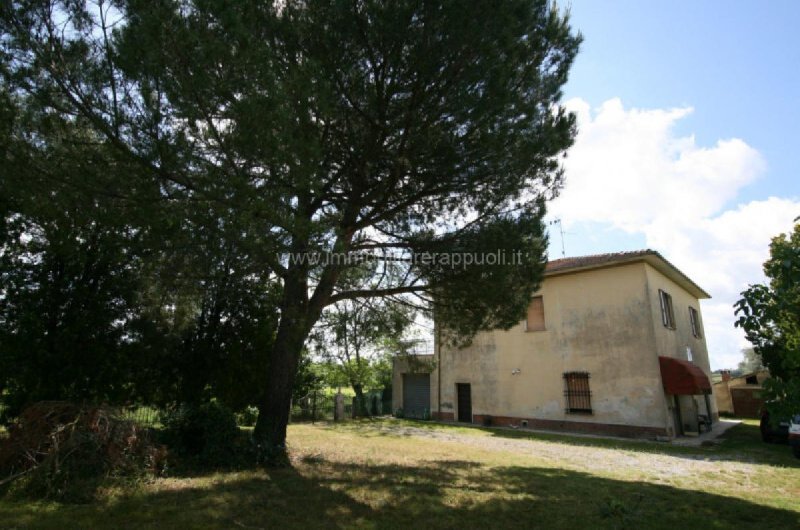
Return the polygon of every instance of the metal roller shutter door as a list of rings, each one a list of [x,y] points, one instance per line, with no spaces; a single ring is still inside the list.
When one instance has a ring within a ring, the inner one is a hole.
[[[404,413],[407,417],[422,418],[425,414],[430,412],[430,374],[403,374],[403,407]]]

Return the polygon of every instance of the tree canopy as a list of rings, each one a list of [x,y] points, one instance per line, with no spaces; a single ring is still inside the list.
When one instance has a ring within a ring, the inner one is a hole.
[[[776,236],[770,244],[770,257],[764,264],[764,271],[769,283],[752,285],[742,293],[742,298],[736,303],[737,327],[742,328],[754,349],[770,372],[771,377],[765,384],[769,406],[776,417],[788,417],[800,412],[800,224],[795,224],[793,233]]]
[[[329,380],[337,386],[344,384],[352,388],[356,397],[357,415],[369,415],[364,395],[364,389],[374,389],[392,381],[379,381],[388,364],[387,359],[390,355],[399,353],[404,334],[413,323],[415,312],[407,306],[379,300],[346,300],[326,309],[312,335],[316,353],[329,367]]]
[[[326,306],[350,299],[407,297],[408,303],[432,304],[439,319],[463,338],[486,328],[509,327],[520,319],[541,277],[547,247],[542,222],[546,200],[555,196],[563,183],[559,160],[575,135],[575,118],[558,103],[581,38],[571,31],[567,16],[545,0],[464,3],[403,0],[246,2],[165,0],[72,1],[30,0],[5,3],[2,8],[3,95],[10,119],[3,179],[36,177],[98,199],[109,200],[132,229],[156,230],[163,245],[187,242],[186,255],[203,255],[197,239],[179,237],[194,218],[207,218],[246,267],[257,263],[275,301],[276,326],[263,367],[256,436],[268,449],[283,447],[293,380],[304,343]],[[356,284],[348,272],[361,267],[365,256],[379,265]],[[473,258],[491,253],[506,256],[506,266]],[[56,164],[52,153],[64,153]]]

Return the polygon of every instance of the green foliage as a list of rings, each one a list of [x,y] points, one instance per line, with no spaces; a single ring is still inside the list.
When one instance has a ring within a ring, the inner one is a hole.
[[[109,213],[77,207],[69,210],[27,213],[24,207],[8,215],[0,255],[0,288],[3,294],[0,300],[0,387],[7,414],[16,415],[25,404],[41,400],[66,399],[70,400],[119,403],[135,398],[134,381],[138,379],[138,370],[145,359],[137,356],[128,338],[132,323],[130,316],[137,305],[138,272],[141,265],[139,246],[140,235],[102,219]]]
[[[259,402],[263,419],[256,425],[256,435],[282,448],[292,387],[305,341],[326,307],[346,300],[406,296],[434,304],[438,319],[462,339],[488,327],[507,327],[519,319],[539,280],[546,246],[541,222],[545,201],[558,193],[563,181],[560,158],[575,136],[575,118],[560,105],[561,89],[580,42],[563,13],[546,0],[517,0],[469,5],[453,0],[428,4],[414,0],[249,2],[133,0],[113,4],[65,1],[5,3],[2,9],[0,50],[4,58],[0,116],[15,116],[12,128],[0,128],[3,171],[44,182],[46,191],[59,181],[81,198],[114,197],[113,216],[132,230],[154,230],[148,245],[148,305],[157,308],[143,318],[136,337],[144,337],[147,371],[162,374],[161,353],[175,377],[149,377],[165,402],[175,393],[195,402],[217,393],[230,403]],[[493,252],[499,248],[509,254],[521,252],[521,262],[506,266],[473,263],[464,269],[415,259],[424,253]],[[227,275],[253,297],[240,306],[240,296],[225,297]],[[348,261],[302,261],[295,258],[334,253],[350,257]],[[369,275],[350,274],[363,268],[364,255],[377,262]],[[232,366],[221,382],[208,367]],[[230,342],[240,331],[251,335],[241,347]],[[260,331],[251,333],[240,313],[245,313]],[[238,323],[233,335],[224,330],[229,320]],[[213,265],[192,267],[210,254]],[[269,312],[263,295],[279,309]],[[197,269],[201,278],[187,282]]]
[[[742,293],[743,298],[736,303],[737,327],[741,327],[772,376],[764,385],[772,416],[776,418],[788,418],[800,409],[800,224],[795,224],[793,232],[789,235],[783,234],[772,239],[770,247],[770,259],[764,263],[764,272],[770,282],[766,285],[752,285]]]
[[[205,467],[215,468],[241,465],[246,457],[247,444],[246,439],[238,427],[235,414],[228,408],[215,401],[198,405],[183,404],[166,413],[162,420],[164,426],[163,437],[168,447],[178,456]]]
[[[236,414],[236,418],[238,426],[243,426],[250,427],[254,426],[257,419],[258,413],[258,409],[253,406],[247,406],[240,412]]]
[[[403,305],[380,300],[370,301],[359,301],[347,300],[329,308],[323,315],[313,336],[317,354],[326,361],[325,372],[327,385],[331,387],[350,386],[356,394],[357,415],[369,415],[370,409],[364,395],[368,390],[380,390],[391,384],[391,355],[414,320],[415,311]]]
[[[320,391],[325,387],[328,382],[326,375],[326,367],[320,363],[315,363],[308,349],[304,349],[301,355],[298,368],[293,387],[292,399],[294,403],[316,391]]]
[[[434,292],[433,307],[435,318],[445,331],[442,339],[446,342],[462,345],[469,342],[477,330],[506,329],[519,323],[530,303],[531,294],[538,288],[546,262],[547,237],[543,229],[542,218],[545,212],[544,203],[540,202],[514,215],[501,216],[478,227],[463,231],[456,237],[431,237],[419,243],[416,252],[431,255],[455,254],[475,256],[484,259],[506,260],[506,264],[494,266],[472,266],[434,261],[426,265],[423,260],[422,272],[436,288]]]

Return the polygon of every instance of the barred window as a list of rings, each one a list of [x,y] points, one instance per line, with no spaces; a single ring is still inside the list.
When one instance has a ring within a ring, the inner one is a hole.
[[[592,413],[591,400],[591,393],[589,383],[590,376],[588,372],[568,372],[563,374],[565,388],[564,392],[566,400],[566,413]]]

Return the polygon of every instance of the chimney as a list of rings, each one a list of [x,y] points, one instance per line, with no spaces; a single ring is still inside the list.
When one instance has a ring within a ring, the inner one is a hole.
[[[731,378],[731,374],[730,370],[721,370],[722,381],[729,381]]]

